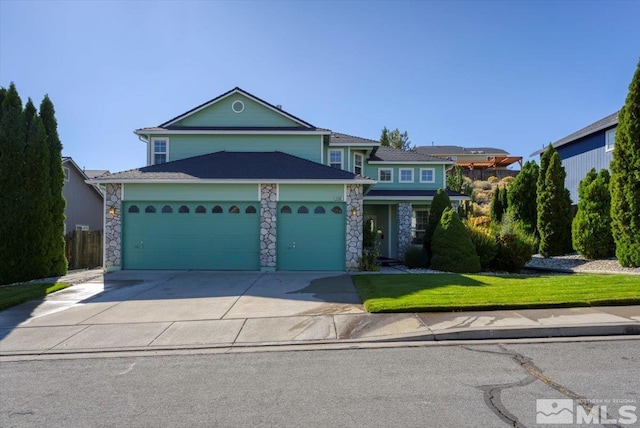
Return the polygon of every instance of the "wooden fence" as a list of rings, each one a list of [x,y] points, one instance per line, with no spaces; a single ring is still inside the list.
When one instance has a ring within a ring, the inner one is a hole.
[[[87,268],[93,268],[102,266],[103,262],[103,231],[82,231],[76,230],[69,233],[65,236],[65,249],[69,270]]]

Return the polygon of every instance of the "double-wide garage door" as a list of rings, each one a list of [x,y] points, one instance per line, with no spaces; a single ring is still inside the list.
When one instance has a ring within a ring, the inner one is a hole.
[[[214,270],[259,270],[260,236],[260,208],[257,202],[237,203],[149,202],[125,202],[124,206],[123,229],[123,260],[125,269],[191,269]]]

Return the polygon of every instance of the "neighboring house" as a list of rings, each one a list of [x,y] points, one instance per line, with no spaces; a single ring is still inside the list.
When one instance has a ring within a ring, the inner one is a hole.
[[[437,189],[446,187],[446,167],[454,162],[416,153],[381,147],[379,142],[321,129],[239,88],[235,88],[156,127],[138,129],[134,133],[148,145],[146,167],[101,176],[88,181],[105,187],[106,194],[105,217],[105,266],[107,270],[132,269],[333,270],[357,269],[362,252],[363,221],[380,233],[382,255],[402,259],[406,247],[423,232],[429,205]],[[468,197],[451,191],[454,204]]]
[[[579,183],[592,168],[601,169],[608,169],[612,156],[618,120],[618,111],[585,127],[551,144],[558,152],[567,175],[565,185],[569,191],[573,204],[578,204],[577,188]],[[544,149],[531,153],[531,157],[541,155]]]
[[[516,175],[517,171],[508,171],[507,167],[517,162],[522,168],[522,157],[509,156],[509,153],[501,149],[486,147],[477,147],[469,148],[458,146],[435,146],[421,146],[416,148],[416,152],[420,153],[452,160],[459,166],[468,172],[467,175],[474,179],[485,179],[485,176],[494,175],[499,177],[511,175]]]
[[[62,162],[64,173],[64,184],[62,192],[66,201],[65,212],[65,234],[73,230],[84,230],[88,231],[101,230],[103,226],[104,198],[102,193],[98,187],[94,185],[84,182],[91,177],[76,164],[71,157],[63,157]]]

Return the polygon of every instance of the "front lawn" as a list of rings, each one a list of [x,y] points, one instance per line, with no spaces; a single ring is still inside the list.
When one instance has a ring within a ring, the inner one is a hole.
[[[0,310],[2,310],[25,302],[31,300],[43,297],[56,291],[69,287],[72,284],[64,283],[23,283],[19,284],[4,286],[0,286]]]
[[[368,312],[414,312],[540,308],[640,304],[640,275],[607,275],[585,274],[540,276],[510,275],[497,276],[489,275],[444,274],[364,275],[353,276],[354,282]]]

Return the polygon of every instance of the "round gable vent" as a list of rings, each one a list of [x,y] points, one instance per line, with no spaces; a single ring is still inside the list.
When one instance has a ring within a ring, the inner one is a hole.
[[[245,106],[243,102],[239,100],[237,100],[233,102],[231,107],[234,113],[242,113],[244,110]]]

